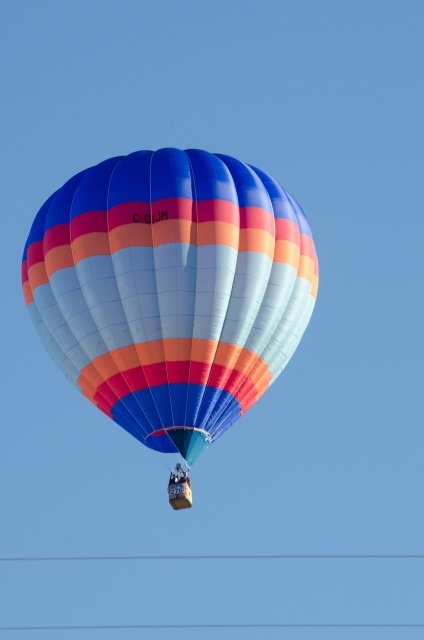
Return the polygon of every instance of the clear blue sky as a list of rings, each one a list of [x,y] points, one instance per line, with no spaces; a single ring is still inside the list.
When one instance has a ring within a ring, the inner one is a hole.
[[[423,2],[406,1],[160,1],[3,1],[1,5],[2,111],[1,265],[2,413],[0,433],[0,556],[328,553],[424,553],[423,308]],[[263,399],[199,460],[192,473],[195,509],[173,513],[166,500],[167,472],[154,455],[97,411],[63,379],[43,350],[25,310],[20,287],[20,257],[31,222],[43,201],[73,174],[110,156],[167,146],[196,147],[232,155],[268,171],[301,202],[311,224],[320,259],[321,283],[313,319],[290,365]],[[359,561],[355,560],[156,564],[0,565],[0,626],[87,624],[287,622],[424,622],[424,561]],[[176,638],[229,639],[418,639],[423,630],[376,630],[106,631],[0,633],[2,638]],[[267,430],[266,446],[258,445],[258,432]]]

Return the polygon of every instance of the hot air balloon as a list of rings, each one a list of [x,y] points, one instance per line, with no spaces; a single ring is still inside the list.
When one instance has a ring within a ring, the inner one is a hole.
[[[269,175],[232,157],[199,150],[164,149],[156,151],[139,151],[124,157],[113,157],[72,177],[45,202],[34,219],[25,247],[22,266],[23,291],[30,317],[46,350],[67,379],[99,409],[148,448],[164,454],[179,454],[188,467],[259,399],[282,372],[297,347],[313,311],[318,285],[318,263],[310,228],[299,203]],[[182,466],[171,477],[181,480]]]

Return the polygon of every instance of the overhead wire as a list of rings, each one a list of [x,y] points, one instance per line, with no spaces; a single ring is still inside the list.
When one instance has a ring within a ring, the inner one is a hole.
[[[281,554],[279,555],[163,555],[141,556],[67,556],[45,557],[0,557],[0,562],[30,562],[93,561],[170,561],[193,560],[390,560],[420,560],[424,559],[424,554]]]
[[[0,627],[0,632],[5,631],[54,631],[77,630],[115,630],[158,629],[242,629],[256,628],[259,629],[288,628],[311,628],[311,629],[324,628],[424,628],[424,623],[263,623],[247,623],[245,624],[154,624],[132,625],[82,625],[50,626],[5,627]]]

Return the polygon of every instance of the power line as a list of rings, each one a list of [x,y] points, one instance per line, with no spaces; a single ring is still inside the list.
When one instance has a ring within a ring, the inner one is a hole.
[[[67,626],[50,626],[16,627],[1,627],[0,631],[51,631],[74,630],[124,630],[147,629],[226,629],[259,628],[263,629],[282,628],[371,628],[424,628],[424,623],[397,623],[310,623],[277,623],[273,624],[176,624],[136,625],[89,625]]]
[[[316,554],[287,554],[283,555],[178,555],[132,556],[86,556],[52,557],[1,557],[0,562],[65,562],[98,561],[170,561],[193,560],[356,560],[411,560],[424,559],[424,554]]]

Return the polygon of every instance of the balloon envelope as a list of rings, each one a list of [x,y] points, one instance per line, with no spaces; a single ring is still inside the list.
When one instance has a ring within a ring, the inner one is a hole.
[[[35,218],[25,248],[22,267],[23,290],[28,310],[42,343],[62,372],[91,402],[146,446],[164,453],[180,452],[189,465],[258,400],[281,373],[297,346],[311,317],[318,287],[318,264],[310,228],[298,203],[266,173],[223,154],[168,148],[154,152],[143,151],[107,160],[74,176],[47,200]]]

